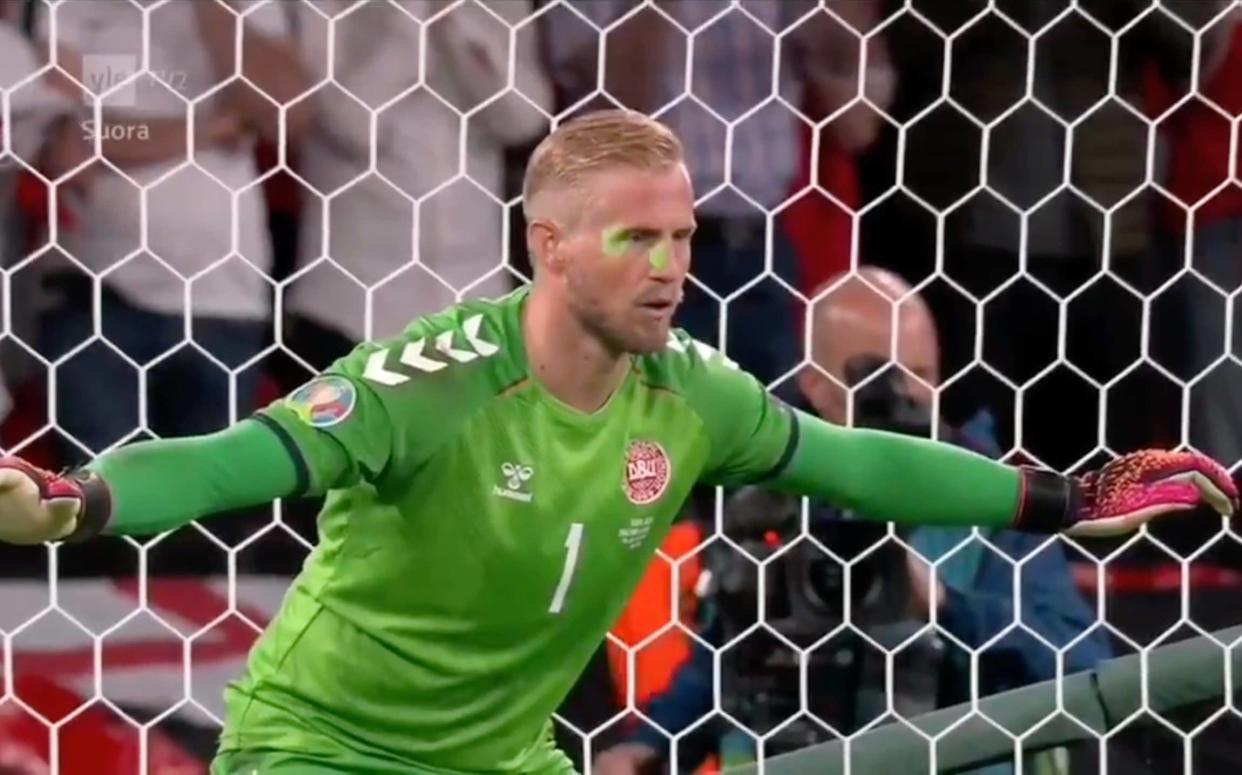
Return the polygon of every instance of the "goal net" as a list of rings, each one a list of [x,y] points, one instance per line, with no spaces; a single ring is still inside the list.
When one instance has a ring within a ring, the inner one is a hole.
[[[626,105],[663,119],[684,142],[701,221],[680,325],[762,379],[780,398],[837,421],[935,437],[1005,460],[1077,473],[1142,446],[1197,448],[1233,468],[1242,457],[1242,366],[1234,345],[1242,244],[1238,143],[1242,96],[1242,6],[1231,0],[368,0],[9,0],[0,3],[0,223],[4,450],[55,469],[139,439],[212,431],[295,387],[358,341],[393,334],[413,316],[529,282],[519,176],[545,130],[596,106]],[[583,771],[638,745],[665,772],[707,772],[742,764],[770,772],[903,771],[1190,773],[1232,772],[1242,755],[1233,679],[1237,632],[1242,554],[1236,533],[1216,520],[1147,529],[1122,541],[1018,537],[999,530],[903,530],[824,506],[747,491],[699,493],[687,507],[610,636],[554,719],[556,741]],[[152,537],[0,552],[0,772],[205,772],[223,719],[223,694],[315,541],[314,504],[279,503]],[[1197,637],[1193,650],[1159,651]]]

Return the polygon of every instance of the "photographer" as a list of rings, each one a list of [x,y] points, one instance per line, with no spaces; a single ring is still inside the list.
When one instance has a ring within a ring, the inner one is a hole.
[[[920,528],[897,536],[928,563],[889,539],[889,527],[851,519],[849,514],[812,504],[807,524],[810,535],[850,565],[848,586],[842,566],[812,542],[798,539],[803,521],[799,502],[742,489],[725,504],[724,533],[756,560],[785,550],[764,567],[765,624],[808,653],[803,667],[793,651],[762,631],[746,632],[758,619],[758,573],[755,564],[725,542],[713,542],[704,552],[699,635],[720,652],[721,698],[713,702],[713,651],[697,644],[665,690],[642,709],[651,720],[675,736],[718,708],[758,735],[767,735],[765,754],[771,756],[834,737],[804,713],[799,684],[805,666],[805,710],[845,734],[888,712],[884,654],[856,634],[861,632],[893,656],[892,710],[906,717],[971,698],[971,658],[965,648],[978,649],[979,695],[986,695],[1056,676],[1057,655],[1038,639],[1062,649],[1094,624],[1095,616],[1075,589],[1062,544],[1008,531],[979,531],[989,548],[968,529]],[[820,370],[807,367],[797,378],[805,404],[830,422],[845,423],[849,417],[848,386],[854,389],[854,423],[915,435],[930,435],[930,404],[939,379],[939,350],[935,324],[927,305],[899,278],[883,270],[865,267],[815,305],[811,356]],[[754,738],[734,725],[714,720],[679,739],[677,771],[690,771],[710,752],[726,767],[755,759]],[[659,729],[646,724],[627,741],[600,754],[594,771],[610,775],[650,770],[669,757],[669,741]],[[959,429],[942,427],[939,435],[985,454],[1000,455],[989,416],[982,412]],[[1110,655],[1106,636],[1097,628],[1065,651],[1065,672],[1084,670]],[[1015,612],[1014,563],[1020,562],[1021,613]],[[711,751],[698,750],[705,731]],[[987,773],[1012,771],[1005,765]]]

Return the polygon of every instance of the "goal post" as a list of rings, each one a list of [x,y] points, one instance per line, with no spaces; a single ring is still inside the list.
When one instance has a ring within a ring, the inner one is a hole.
[[[1234,627],[1102,663],[1098,668],[983,698],[976,703],[964,703],[867,731],[842,741],[834,741],[776,757],[765,762],[768,775],[837,775],[841,773],[901,772],[910,775],[957,772],[1012,760],[1017,752],[1028,753],[1104,738],[1140,713],[1164,714],[1214,700],[1231,707],[1233,678],[1242,668],[1242,627]],[[757,767],[730,769],[739,775],[757,771]]]

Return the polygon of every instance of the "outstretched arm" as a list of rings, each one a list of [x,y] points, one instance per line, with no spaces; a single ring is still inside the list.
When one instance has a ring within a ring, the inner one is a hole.
[[[801,412],[793,411],[789,452],[769,483],[773,488],[830,502],[874,520],[910,524],[1000,527],[1042,533],[1063,532],[1085,536],[1127,533],[1159,514],[1194,509],[1204,502],[1226,516],[1236,508],[1238,493],[1228,473],[1209,459],[1197,454],[1148,451],[1122,456],[1099,471],[1080,477],[1006,465],[953,445],[886,432],[838,427]]]
[[[173,529],[213,514],[266,503],[306,490],[306,478],[279,427],[251,418],[217,433],[203,436],[141,442],[106,453],[79,471],[60,476],[37,468],[17,458],[0,459],[0,541],[25,544],[53,540],[83,540],[102,532],[125,535],[149,535]],[[325,436],[323,454],[338,455],[341,469],[346,468],[346,452]]]
[[[353,485],[361,481],[375,482],[393,462],[393,424],[381,398],[352,374],[370,351],[359,347],[357,356],[346,358],[338,373],[323,375],[229,429],[205,436],[136,443],[102,455],[86,467],[59,475],[44,471],[16,457],[0,458],[0,543],[31,544],[52,540],[84,540],[101,532],[135,535],[152,534],[176,528],[202,517],[269,502],[277,498],[319,494]]]
[[[901,523],[1010,527],[1021,517],[1021,505],[1035,505],[1035,518],[1045,517],[1048,510],[1064,509],[1069,489],[1056,479],[1031,475],[956,446],[880,431],[853,429],[836,426],[795,410],[789,459],[770,483],[773,488],[819,499],[877,520]],[[1034,484],[1024,494],[1024,485]]]
[[[228,430],[210,436],[136,444],[104,455],[84,469],[57,476],[15,458],[0,458],[0,542],[30,544],[51,540],[84,539],[102,530],[127,534],[150,533],[177,527],[199,517],[287,497],[322,494],[368,484],[379,494],[405,486],[411,475],[426,463],[457,426],[437,419],[452,414],[466,402],[491,396],[482,380],[473,394],[432,379],[416,379],[388,369],[397,368],[409,338],[424,337],[439,323],[427,318],[392,339],[360,345],[311,381]],[[482,315],[463,321],[464,330],[478,336]]]
[[[1236,510],[1239,492],[1227,471],[1210,459],[1198,454],[1148,450],[1124,455],[1095,472],[1076,477],[1006,465],[953,445],[882,431],[844,428],[781,405],[760,383],[713,350],[683,335],[676,335],[669,348],[685,353],[690,399],[704,425],[710,448],[703,476],[705,483],[731,486],[754,483],[827,502],[871,520],[907,524],[996,527],[1044,533],[1061,532],[1081,537],[1126,534],[1158,515],[1195,509],[1205,503],[1225,516]]]
[[[268,503],[278,498],[293,495],[300,485],[295,461],[275,430],[256,420],[247,420],[212,435],[137,443],[106,454],[87,467],[109,488],[111,507],[106,526],[108,533],[146,535],[176,528],[200,518],[225,511]]]

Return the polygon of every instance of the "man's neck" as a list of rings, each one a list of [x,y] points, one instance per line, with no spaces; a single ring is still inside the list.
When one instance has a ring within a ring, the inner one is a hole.
[[[623,381],[631,363],[628,355],[611,351],[597,338],[584,329],[567,307],[550,293],[536,285],[527,300],[522,327],[527,356],[533,375],[545,389],[563,403],[584,413],[593,413],[604,406]]]

